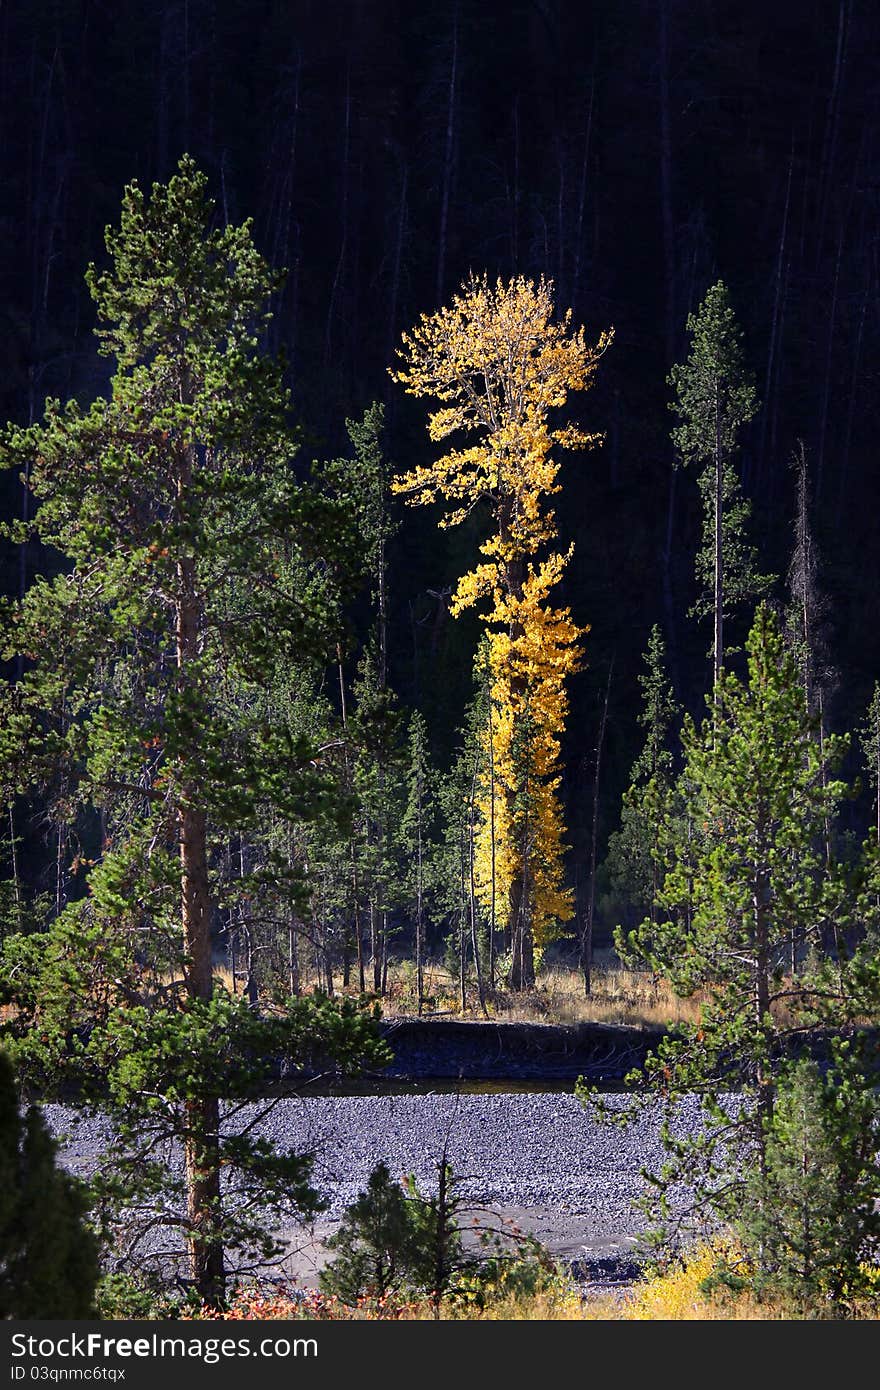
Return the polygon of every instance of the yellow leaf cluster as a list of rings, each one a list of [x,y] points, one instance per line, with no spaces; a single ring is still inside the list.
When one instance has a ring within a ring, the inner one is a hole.
[[[449,305],[423,318],[402,340],[399,366],[390,373],[411,395],[435,398],[441,405],[429,415],[428,433],[438,443],[459,431],[473,440],[395,479],[391,488],[412,504],[446,501],[443,526],[458,525],[476,506],[488,504],[494,529],[480,547],[483,561],[460,579],[451,604],[453,615],[488,600],[484,620],[488,634],[492,719],[488,728],[475,868],[477,892],[500,926],[506,922],[515,881],[526,893],[535,943],[545,943],[572,914],[571,894],[563,888],[564,829],[558,795],[560,738],[568,711],[565,678],[578,669],[584,628],[577,628],[568,609],[551,608],[547,599],[570,557],[555,551],[538,560],[538,551],[557,540],[556,517],[545,501],[559,490],[553,448],[589,448],[598,439],[572,424],[551,431],[549,412],[564,405],[570,392],[587,390],[613,334],[604,332],[594,346],[587,345],[584,328],[573,329],[570,311],[556,321],[552,282],[518,277],[490,285],[487,276],[471,276]],[[516,731],[528,728],[528,749],[525,758]]]
[[[565,678],[578,670],[582,654],[579,640],[589,629],[576,627],[568,609],[552,609],[546,602],[548,588],[556,581],[567,558],[555,554],[541,566],[528,572],[521,596],[505,596],[493,611],[488,631],[491,723],[485,730],[485,754],[478,797],[479,822],[475,850],[475,884],[480,900],[501,926],[505,924],[515,879],[520,878],[528,899],[529,916],[536,945],[547,944],[574,914],[570,891],[563,887],[564,828],[558,793],[560,782],[560,736],[569,713]],[[525,756],[516,734],[527,720],[528,746]]]

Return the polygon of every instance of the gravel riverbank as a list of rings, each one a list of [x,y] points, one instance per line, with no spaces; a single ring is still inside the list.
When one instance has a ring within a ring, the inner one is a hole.
[[[304,1284],[313,1283],[321,1257],[321,1240],[333,1229],[346,1205],[355,1199],[376,1162],[385,1161],[394,1174],[414,1173],[423,1192],[434,1190],[437,1164],[445,1151],[469,1204],[491,1209],[536,1235],[558,1256],[572,1263],[584,1280],[613,1280],[632,1276],[632,1250],[643,1223],[631,1206],[644,1188],[641,1168],[659,1169],[663,1159],[659,1105],[651,1102],[626,1129],[595,1119],[571,1093],[440,1094],[283,1098],[260,1122],[260,1130],[285,1150],[314,1152],[314,1184],[330,1202],[328,1210],[309,1232],[292,1220],[282,1231],[291,1248],[286,1272]],[[46,1114],[61,1143],[61,1158],[70,1169],[84,1175],[95,1168],[113,1137],[104,1120],[90,1112],[48,1105]],[[696,1100],[681,1105],[678,1123],[687,1131],[699,1124]],[[623,1095],[606,1096],[608,1104],[620,1108],[629,1104]],[[249,1123],[255,1111],[242,1111],[238,1123]]]

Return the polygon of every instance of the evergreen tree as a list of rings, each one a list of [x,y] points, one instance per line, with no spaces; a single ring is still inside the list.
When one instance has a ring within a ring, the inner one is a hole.
[[[644,656],[644,669],[638,678],[642,693],[642,709],[638,719],[646,740],[632,768],[629,786],[623,797],[620,828],[610,836],[603,873],[610,888],[609,898],[619,912],[630,917],[633,912],[655,918],[658,883],[658,867],[655,855],[657,826],[644,804],[647,788],[653,784],[663,793],[669,792],[672,780],[673,758],[669,746],[670,732],[680,713],[665,668],[665,646],[659,627],[654,625]]]
[[[375,645],[370,643],[364,653],[354,688],[356,707],[349,724],[354,751],[354,789],[357,800],[359,888],[369,922],[372,987],[376,995],[385,993],[391,925],[390,915],[400,896],[400,873],[398,832],[404,807],[404,771],[403,720],[396,697],[381,676],[381,656]]]
[[[63,779],[69,816],[104,828],[82,899],[71,903],[44,937],[7,942],[6,984],[17,1004],[6,1027],[19,1039],[18,1056],[48,1085],[69,1078],[115,1110],[130,1147],[108,1187],[123,1204],[132,1185],[156,1194],[177,1179],[137,1153],[156,1153],[158,1121],[184,1145],[184,1210],[173,1219],[187,1240],[189,1279],[202,1298],[218,1301],[226,1284],[225,1250],[266,1247],[264,1226],[251,1210],[239,1221],[220,1188],[223,1167],[245,1167],[275,1201],[284,1190],[313,1207],[307,1161],[274,1155],[261,1140],[221,1133],[220,1096],[250,1090],[270,1057],[288,1049],[280,1020],[261,1021],[214,987],[211,938],[219,906],[211,862],[218,845],[254,830],[270,805],[290,820],[307,820],[324,783],[316,751],[286,727],[257,716],[260,697],[279,668],[326,649],[335,611],[336,547],[348,531],[339,509],[296,483],[280,365],[259,350],[269,299],[281,284],[254,248],[249,224],[215,229],[204,176],[184,157],[175,176],[147,197],[135,183],[125,190],[119,229],[107,229],[108,269],[86,275],[98,312],[101,350],[116,360],[109,396],[85,408],[49,400],[42,424],[6,432],[2,461],[24,474],[38,506],[25,534],[56,551],[65,573],[36,580],[8,615],[6,657],[23,656],[28,664],[16,686],[2,692],[2,751],[22,794]],[[304,1003],[289,1021],[289,1049],[304,1052],[312,1014],[315,1046],[355,1061],[350,1046],[372,1047],[367,1021]]]
[[[399,1292],[428,1293],[436,1310],[457,1272],[469,1266],[479,1267],[480,1258],[464,1254],[459,1220],[465,1205],[458,1181],[444,1155],[437,1163],[437,1195],[425,1196],[419,1192],[414,1176],[409,1174],[402,1185],[392,1180],[387,1164],[378,1163],[370,1175],[366,1189],[346,1211],[339,1229],[326,1243],[336,1256],[320,1276],[321,1288],[353,1306],[363,1296],[379,1298]]]
[[[789,1039],[803,1034],[837,1002],[840,1019],[841,978],[832,987],[818,966],[797,976],[785,975],[794,935],[805,950],[820,948],[827,927],[847,925],[853,906],[853,885],[843,867],[825,859],[821,830],[846,792],[845,784],[826,775],[794,664],[769,609],[760,607],[748,640],[748,676],[745,683],[725,672],[701,730],[686,718],[683,734],[684,774],[667,796],[653,789],[646,802],[658,822],[658,861],[661,873],[657,916],[617,942],[624,959],[648,965],[668,979],[680,997],[702,994],[699,1022],[666,1039],[646,1065],[646,1079],[670,1101],[691,1089],[700,1092],[707,1124],[699,1138],[681,1140],[666,1132],[669,1162],[657,1181],[662,1217],[670,1217],[669,1186],[684,1179],[695,1187],[698,1208],[728,1215],[742,1199],[743,1172],[755,1161],[763,1172],[777,1076]],[[828,739],[824,756],[833,760],[842,754],[842,740]],[[740,1092],[740,1098],[723,1099],[726,1091]]]
[[[485,1013],[487,991],[494,990],[496,965],[493,896],[489,884],[488,904],[477,895],[476,864],[480,789],[492,775],[488,766],[486,732],[491,702],[485,670],[478,657],[476,690],[466,709],[452,763],[447,775],[441,780],[438,798],[443,833],[436,855],[437,900],[448,926],[446,959],[453,973],[458,975],[460,1006],[463,1013],[467,1006],[468,954],[473,962],[480,1005]]]
[[[421,1015],[424,999],[425,936],[433,885],[434,846],[432,837],[436,797],[435,774],[431,764],[427,738],[427,728],[423,717],[417,710],[410,718],[406,778],[406,804],[400,826],[400,842],[404,865],[403,875],[405,892],[414,927],[414,944],[416,975],[417,1011]]]
[[[325,1293],[338,1296],[344,1303],[354,1306],[363,1295],[381,1299],[405,1289],[424,1288],[430,1276],[430,1250],[426,1249],[425,1224],[418,1200],[408,1196],[400,1182],[393,1180],[386,1164],[379,1162],[369,1175],[366,1189],[346,1210],[338,1229],[325,1244],[334,1257],[320,1275],[320,1286]]]
[[[5,1053],[0,1053],[0,1317],[22,1319],[73,1319],[94,1316],[93,1299],[99,1273],[98,1242],[86,1222],[88,1207],[85,1186],[56,1166],[56,1147],[37,1106],[31,1105],[22,1118],[12,1067]]]
[[[360,807],[344,848],[339,844],[332,856],[337,895],[340,883],[347,883],[348,916],[356,950],[360,990],[367,988],[363,925],[369,920],[373,991],[382,994],[385,988],[387,907],[377,907],[374,889],[379,880],[387,891],[392,885],[393,823],[386,820],[390,809],[399,797],[399,787],[390,786],[386,802],[385,780],[390,771],[388,737],[393,743],[399,733],[395,717],[388,721],[397,704],[387,682],[387,628],[388,624],[387,545],[397,526],[391,515],[388,482],[389,468],[383,450],[384,406],[373,402],[360,420],[346,419],[351,455],[312,467],[323,489],[342,505],[342,514],[350,516],[353,533],[341,552],[346,569],[345,589],[354,598],[367,580],[375,613],[371,639],[361,658],[352,693],[356,703],[356,717],[349,723],[350,700],[345,678],[343,641],[337,642],[337,668],[343,736],[344,796]],[[347,953],[343,968],[347,978]]]
[[[860,740],[863,754],[868,772],[869,782],[874,794],[874,820],[877,839],[880,844],[880,682],[876,682],[865,720],[860,732]]]
[[[697,556],[697,577],[701,590],[695,612],[713,617],[713,688],[719,681],[723,664],[725,619],[734,608],[762,593],[769,581],[755,571],[755,554],[744,536],[750,508],[742,496],[733,457],[742,429],[759,409],[752,375],[745,367],[741,332],[732,309],[726,286],[720,281],[710,288],[697,313],[688,315],[687,330],[692,339],[688,362],[674,365],[667,381],[676,393],[670,407],[680,420],[671,436],[682,463],[696,465],[703,504],[703,542]]]
[[[796,476],[796,508],[794,526],[794,543],[788,574],[788,602],[786,616],[786,631],[797,661],[809,714],[817,716],[817,730],[820,740],[824,735],[827,717],[827,699],[834,677],[828,654],[828,603],[819,583],[820,560],[811,519],[811,502],[806,451],[802,441],[791,459]]]
[[[861,1294],[872,1290],[871,1272],[880,1256],[880,1211],[876,1202],[877,1172],[876,1154],[880,1105],[870,1078],[846,1050],[838,1047],[833,1068],[824,1073],[813,1060],[804,1057],[784,1071],[779,1081],[773,1109],[764,1137],[764,1162],[749,1169],[742,1206],[733,1214],[733,1229],[738,1236],[751,1271],[737,1281],[760,1293],[778,1293],[803,1310],[838,1316]]]

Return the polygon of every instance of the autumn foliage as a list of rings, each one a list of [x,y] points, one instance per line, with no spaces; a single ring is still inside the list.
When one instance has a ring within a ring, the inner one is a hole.
[[[487,277],[471,276],[449,306],[423,318],[403,339],[400,367],[391,374],[412,395],[437,398],[441,406],[429,415],[428,433],[435,442],[463,433],[467,443],[396,479],[392,487],[412,504],[446,501],[442,527],[457,525],[478,506],[491,516],[491,530],[480,547],[482,562],[461,577],[451,603],[453,614],[484,604],[491,700],[478,805],[475,888],[492,924],[511,930],[511,981],[516,987],[532,983],[535,946],[548,942],[574,913],[570,893],[563,885],[564,826],[559,798],[560,738],[569,708],[564,680],[580,666],[585,628],[577,626],[568,607],[553,607],[548,599],[572,554],[559,551],[555,513],[546,500],[559,490],[553,447],[586,449],[598,440],[574,424],[552,429],[550,412],[564,405],[569,392],[587,390],[612,333],[588,346],[583,328],[573,329],[570,312],[555,322],[552,282],[518,277],[490,286]]]

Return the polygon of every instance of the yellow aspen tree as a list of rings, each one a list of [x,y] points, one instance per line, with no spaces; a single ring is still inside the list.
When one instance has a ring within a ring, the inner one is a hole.
[[[410,395],[435,398],[441,405],[429,415],[428,432],[434,442],[463,433],[464,445],[395,479],[391,487],[411,504],[446,502],[441,527],[455,526],[480,505],[492,516],[491,532],[479,547],[483,560],[461,578],[451,601],[453,615],[480,604],[487,636],[491,699],[483,777],[479,791],[475,889],[492,922],[510,933],[512,988],[527,988],[534,982],[535,950],[554,938],[573,915],[572,893],[563,884],[564,826],[560,801],[560,739],[568,711],[565,678],[579,668],[586,627],[577,627],[568,608],[554,608],[548,600],[572,553],[560,553],[555,515],[546,500],[559,490],[553,447],[587,449],[600,438],[574,425],[551,429],[550,412],[564,405],[570,392],[587,390],[613,333],[604,331],[595,345],[588,345],[583,327],[573,328],[570,311],[556,321],[551,280],[516,277],[490,285],[487,276],[470,276],[448,306],[422,318],[397,351],[403,365],[390,372]]]

